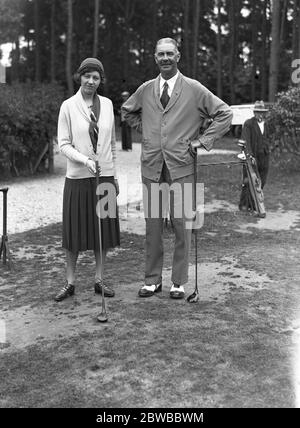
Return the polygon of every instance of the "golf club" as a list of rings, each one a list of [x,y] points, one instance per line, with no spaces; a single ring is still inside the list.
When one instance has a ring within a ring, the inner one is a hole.
[[[99,215],[97,215],[98,221],[99,244],[100,258],[101,268],[102,266],[103,260],[102,247],[102,243],[101,222],[101,217],[100,204],[99,204],[100,200],[100,196],[97,192],[97,191],[99,184],[99,164],[97,160],[95,161],[96,171],[96,188],[97,202],[97,206],[99,205]],[[102,281],[102,309],[101,313],[97,316],[97,321],[103,323],[108,321],[108,318],[106,310],[105,300],[104,289],[104,285]]]
[[[195,303],[199,300],[198,285],[198,269],[197,264],[198,260],[197,241],[197,197],[196,193],[197,187],[197,147],[196,149],[196,154],[194,158],[194,199],[195,215],[194,219],[195,225],[193,232],[194,232],[194,236],[195,256],[195,287],[194,291],[191,295],[187,297],[187,302],[190,303]]]

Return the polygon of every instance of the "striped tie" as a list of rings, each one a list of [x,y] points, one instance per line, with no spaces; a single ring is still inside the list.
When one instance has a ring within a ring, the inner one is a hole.
[[[165,110],[165,106],[166,107],[168,103],[170,98],[168,94],[168,84],[169,83],[165,82],[163,88],[163,92],[160,99],[162,105]]]
[[[92,110],[90,116],[91,120],[90,129],[90,134],[94,152],[95,154],[97,150],[97,146],[99,130],[97,123],[97,119],[93,111]]]

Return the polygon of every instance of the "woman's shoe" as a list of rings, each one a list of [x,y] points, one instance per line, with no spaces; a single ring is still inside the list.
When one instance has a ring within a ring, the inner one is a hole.
[[[68,297],[73,295],[75,291],[75,289],[74,285],[70,284],[67,282],[65,286],[61,289],[55,297],[54,300],[58,302],[63,300],[67,298]]]
[[[95,283],[94,287],[95,293],[98,294],[102,294],[102,287],[104,287],[104,296],[107,297],[114,297],[115,295],[115,291],[106,285],[104,284],[103,280],[99,280]]]

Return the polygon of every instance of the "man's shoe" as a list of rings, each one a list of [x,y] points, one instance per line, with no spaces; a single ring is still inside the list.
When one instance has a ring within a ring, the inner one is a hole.
[[[94,286],[95,293],[98,294],[102,294],[102,287],[104,287],[104,296],[107,297],[114,297],[115,295],[115,291],[103,283],[103,280],[99,281],[97,281]]]
[[[154,293],[157,293],[162,291],[162,283],[158,283],[160,284],[149,285],[145,285],[141,287],[138,293],[139,297],[150,297],[154,295]]]
[[[74,285],[70,284],[67,281],[66,284],[58,293],[55,297],[54,300],[58,302],[63,300],[70,296],[72,296],[74,293],[75,289]]]
[[[170,298],[177,299],[183,299],[185,295],[184,289],[185,288],[181,285],[172,284],[172,286],[170,290]]]

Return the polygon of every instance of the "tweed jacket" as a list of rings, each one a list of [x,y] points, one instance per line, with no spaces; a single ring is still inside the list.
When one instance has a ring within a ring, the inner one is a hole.
[[[212,147],[214,142],[225,134],[229,129],[232,118],[232,112],[227,104],[213,94],[199,82],[183,75],[179,72],[170,100],[165,109],[161,104],[160,99],[159,82],[160,76],[141,85],[122,106],[125,119],[131,126],[142,132],[142,140],[141,163],[142,176],[155,181],[159,181],[164,160],[165,161],[172,179],[178,178],[193,174],[193,158],[189,150],[189,145],[192,140],[199,139],[200,143],[209,151]],[[211,125],[200,135],[200,131],[204,121],[209,118],[213,119]]]

